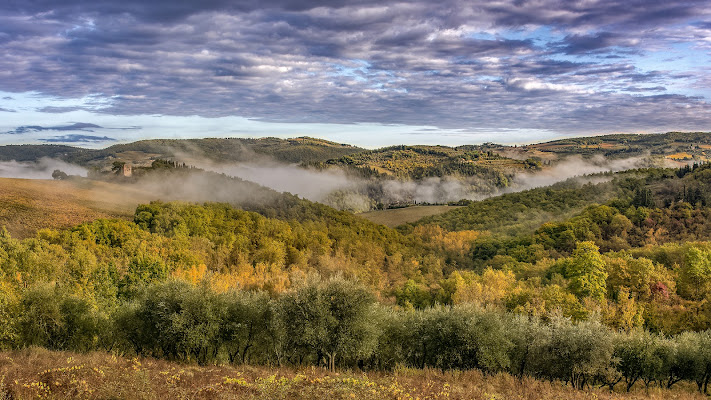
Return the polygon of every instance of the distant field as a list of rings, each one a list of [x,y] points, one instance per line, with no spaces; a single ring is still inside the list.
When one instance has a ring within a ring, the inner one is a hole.
[[[617,149],[623,149],[626,147],[625,146],[621,144],[605,143],[600,143],[598,144],[582,145],[579,147],[586,149],[602,149],[606,150]]]
[[[693,158],[693,155],[690,154],[685,152],[679,152],[681,153],[677,153],[669,155],[666,157],[675,160],[688,160]]]
[[[391,227],[398,226],[407,223],[416,221],[424,217],[441,214],[460,207],[461,206],[413,206],[404,208],[373,211],[358,214],[358,215],[373,222]]]
[[[132,218],[136,206],[140,203],[150,201],[146,195],[129,187],[113,184],[88,180],[66,181],[37,180],[0,178],[0,227],[5,226],[13,237],[22,238],[34,235],[39,229],[48,228],[52,229],[70,227],[85,222],[101,218]]]

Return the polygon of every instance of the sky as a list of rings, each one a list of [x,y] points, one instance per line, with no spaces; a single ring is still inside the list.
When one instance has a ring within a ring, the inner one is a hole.
[[[567,137],[615,133],[648,133],[672,131],[711,131],[711,0],[696,1],[642,0],[489,0],[416,0],[400,2],[383,0],[257,0],[3,0],[0,4],[0,144],[27,143],[54,143],[96,147],[148,138],[311,136],[368,147],[402,144],[530,143]]]

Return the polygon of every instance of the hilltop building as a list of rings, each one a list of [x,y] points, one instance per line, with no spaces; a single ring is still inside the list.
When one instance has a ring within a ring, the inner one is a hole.
[[[129,164],[127,163],[122,166],[121,173],[124,177],[131,177],[132,175],[132,166]]]

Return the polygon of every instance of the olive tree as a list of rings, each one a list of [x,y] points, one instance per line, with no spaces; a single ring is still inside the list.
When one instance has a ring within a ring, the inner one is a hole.
[[[683,332],[675,338],[678,346],[677,361],[677,368],[684,379],[695,382],[700,392],[707,393],[709,380],[711,380],[711,332],[705,331],[703,332]]]
[[[536,375],[547,378],[551,380],[556,379],[571,383],[574,387],[582,389],[596,377],[606,373],[613,361],[613,342],[611,332],[597,321],[586,321],[574,323],[564,318],[554,318],[535,350],[535,363],[532,367]]]
[[[94,349],[99,341],[100,330],[101,326],[100,315],[93,304],[87,299],[78,296],[65,293],[57,285],[47,284],[41,284],[26,291],[22,296],[20,303],[20,317],[17,323],[18,333],[21,344],[43,346],[51,349],[64,350],[86,351]]]
[[[183,281],[168,281],[167,282],[153,285],[144,290],[136,302],[123,305],[124,311],[116,314],[116,327],[124,333],[126,342],[131,343],[138,353],[174,359],[193,360],[203,364],[216,359],[221,344],[219,336],[222,319],[224,312],[214,293],[208,287],[194,287]]]
[[[223,304],[224,313],[220,333],[220,338],[226,351],[230,363],[247,363],[250,358],[250,354],[265,355],[270,351],[271,338],[270,325],[273,311],[269,296],[264,292],[251,292],[234,290],[222,295],[220,300]]]
[[[453,307],[436,306],[419,311],[410,311],[403,322],[399,340],[404,348],[404,358],[409,364],[419,368],[430,367],[445,369],[458,369],[477,368],[487,372],[505,371],[509,366],[508,352],[512,345],[508,337],[502,317],[498,314],[483,311],[471,305],[462,305]]]
[[[299,355],[298,362],[302,362],[305,357],[315,355],[317,365],[323,358],[327,358],[327,365],[330,370],[335,370],[337,359],[346,360],[361,360],[371,355],[377,344],[379,332],[379,324],[373,322],[375,303],[375,296],[361,284],[337,277],[326,281],[312,281],[282,296],[277,303],[277,318],[282,321],[280,325],[284,332],[285,346],[290,353]]]

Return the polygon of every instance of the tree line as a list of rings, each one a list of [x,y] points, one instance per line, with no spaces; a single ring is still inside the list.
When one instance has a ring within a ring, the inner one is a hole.
[[[594,319],[577,323],[558,315],[545,319],[488,310],[470,305],[430,307],[422,310],[395,308],[379,304],[371,291],[361,284],[338,277],[326,280],[311,276],[294,288],[275,298],[264,292],[232,290],[220,293],[201,283],[171,280],[146,286],[134,297],[113,307],[107,307],[68,293],[57,285],[38,286],[24,293],[15,311],[20,316],[9,325],[2,325],[2,347],[40,346],[57,350],[85,351],[102,349],[124,354],[134,354],[202,364],[214,363],[318,366],[330,369],[349,368],[368,370],[390,370],[399,366],[444,369],[478,369],[486,373],[506,372],[518,377],[528,376],[551,381],[560,381],[581,389],[594,385],[627,389],[656,386],[670,388],[683,380],[697,385],[699,391],[706,393],[711,375],[711,331],[687,332],[673,336],[656,335],[644,330],[621,332],[610,329]]]

